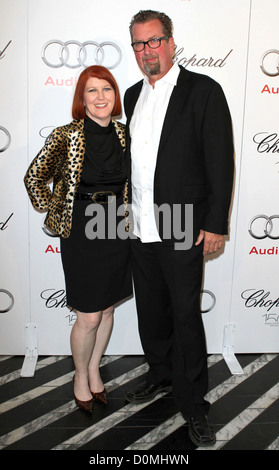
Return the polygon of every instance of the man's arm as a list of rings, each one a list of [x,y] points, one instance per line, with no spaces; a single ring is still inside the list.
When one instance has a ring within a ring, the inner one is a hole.
[[[201,229],[199,235],[195,244],[196,246],[199,245],[204,239],[204,247],[203,254],[205,255],[214,253],[220,249],[223,245],[224,237],[223,235],[216,234],[202,230]]]

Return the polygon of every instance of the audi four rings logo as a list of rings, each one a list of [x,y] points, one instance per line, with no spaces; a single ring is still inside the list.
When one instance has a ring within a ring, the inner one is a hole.
[[[216,298],[214,294],[211,291],[207,290],[203,290],[201,291],[203,300],[205,300],[205,294],[207,294],[209,296],[210,300],[209,306],[203,305],[203,309],[202,307],[201,312],[202,314],[207,313],[213,309],[216,303]]]
[[[74,40],[63,42],[59,40],[50,40],[43,46],[42,53],[42,59],[47,66],[54,68],[58,68],[64,66],[74,69],[82,66],[86,67],[93,64],[98,65],[102,65],[110,69],[116,68],[121,61],[122,55],[121,50],[117,44],[107,41],[100,43],[100,44],[94,41],[86,41],[82,43]],[[88,53],[90,47],[93,48],[93,58],[87,64]],[[58,51],[56,46],[59,46]]]
[[[274,77],[279,75],[279,50],[273,49],[266,51],[263,55],[261,59],[261,63],[260,67],[263,73],[271,77]],[[267,56],[272,56],[273,57],[269,57]],[[276,60],[271,60],[274,59]]]
[[[11,142],[11,138],[10,134],[7,129],[3,128],[5,127],[0,126],[0,137],[2,132],[3,133],[5,134],[4,138],[6,143],[1,148],[1,136],[0,139],[0,153],[6,151],[9,146]]]
[[[14,304],[14,298],[12,294],[8,291],[4,289],[0,289],[0,298],[2,298],[2,294],[3,294],[8,297],[8,305],[5,307],[1,307],[0,305],[0,313],[5,313],[11,310]]]
[[[249,228],[249,232],[252,237],[258,239],[262,239],[266,238],[275,239],[273,240],[279,239],[279,225],[277,228],[275,232],[274,221],[275,219],[279,219],[279,215],[273,215],[269,217],[265,215],[257,215],[251,220]],[[257,233],[259,229],[259,228],[256,223],[257,219],[261,221],[260,228],[260,233]]]

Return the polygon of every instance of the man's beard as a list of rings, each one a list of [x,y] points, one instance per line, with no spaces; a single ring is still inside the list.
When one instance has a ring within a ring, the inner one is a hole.
[[[160,63],[158,60],[156,63],[150,64],[143,62],[144,68],[145,71],[147,76],[150,76],[160,74]]]

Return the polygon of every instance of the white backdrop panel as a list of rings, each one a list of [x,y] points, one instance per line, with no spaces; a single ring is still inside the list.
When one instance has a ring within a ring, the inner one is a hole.
[[[30,150],[30,159],[42,145],[41,130],[53,127],[69,121],[74,84],[82,68],[73,68],[76,62],[74,53],[70,52],[67,65],[56,67],[59,63],[59,44],[50,44],[44,48],[47,64],[41,59],[43,46],[54,40],[65,41],[78,41],[113,42],[121,49],[122,55],[120,64],[112,70],[119,83],[122,97],[127,87],[141,78],[130,44],[130,38],[128,28],[132,15],[140,9],[148,8],[159,9],[168,13],[174,22],[178,62],[197,72],[209,74],[221,83],[228,98],[235,124],[237,156],[241,137],[241,128],[243,108],[249,15],[249,2],[238,1],[233,5],[222,4],[222,15],[220,15],[220,0],[216,0],[205,6],[204,2],[159,1],[137,2],[136,10],[134,3],[107,1],[105,27],[102,21],[94,21],[102,16],[103,8],[99,3],[84,0],[77,5],[74,1],[49,2],[46,10],[44,0],[29,2],[29,52],[32,59],[29,70]],[[47,304],[41,297],[47,293],[63,292],[64,286],[59,254],[53,253],[59,245],[57,239],[50,240],[41,230],[37,215],[33,214],[30,235],[31,243],[32,317],[34,322],[39,324],[40,351],[59,353],[69,348],[69,330],[68,325],[69,313],[61,302],[53,300]],[[232,270],[232,260],[233,246],[228,241],[224,255],[206,263],[206,272],[204,289],[211,291],[202,296],[203,309],[213,308],[204,317],[209,351],[220,351],[222,347],[224,323],[228,320]],[[116,310],[115,327],[108,349],[109,353],[140,353],[141,349],[138,337],[135,304],[133,299]],[[226,18],[238,23],[238,30],[228,28]],[[118,22],[114,20],[117,10],[121,11]],[[50,251],[44,253],[50,241],[53,241]],[[41,266],[45,266],[39,276],[37,274]],[[43,24],[37,20],[43,16],[44,20]],[[212,304],[212,294],[217,302]],[[51,336],[51,347],[48,341]],[[235,95],[237,89],[237,101]],[[125,122],[125,116],[121,119]]]
[[[278,288],[279,266],[278,262],[279,246],[278,194],[279,172],[278,109],[279,89],[279,75],[278,62],[279,52],[277,20],[279,13],[279,3],[271,0],[264,2],[254,0],[252,3],[247,85],[242,159],[235,253],[235,266],[233,278],[232,317],[237,327],[236,350],[240,352],[277,352],[279,348],[279,303]],[[262,58],[266,52],[277,48],[275,53],[269,54],[262,63]],[[270,223],[268,217],[277,215]],[[264,64],[265,74],[260,67],[260,64]],[[273,78],[265,73],[277,74]]]
[[[230,3],[219,0],[140,0],[136,2],[107,0],[105,6],[96,0],[11,0],[1,0],[1,37],[0,52],[12,40],[0,61],[1,70],[0,149],[6,135],[1,126],[10,131],[13,138],[9,148],[0,154],[0,181],[1,187],[0,222],[4,223],[12,212],[7,229],[0,231],[1,253],[6,273],[1,274],[0,295],[0,312],[1,308],[1,288],[15,293],[15,304],[9,312],[0,314],[0,354],[23,354],[23,326],[26,321],[38,324],[39,354],[70,354],[69,335],[76,316],[66,308],[64,281],[61,263],[59,238],[48,235],[43,229],[44,214],[38,213],[32,208],[22,184],[22,180],[28,164],[42,147],[45,139],[52,129],[71,121],[71,106],[76,80],[83,68],[77,61],[77,42],[113,43],[113,46],[106,45],[97,57],[106,66],[116,65],[111,69],[118,82],[122,98],[126,89],[141,78],[130,44],[129,25],[132,16],[141,9],[154,9],[166,12],[173,20],[178,63],[197,73],[205,73],[218,81],[224,89],[232,115],[235,141],[236,175],[231,220],[231,229],[222,254],[211,257],[206,261],[202,300],[203,315],[209,352],[222,352],[224,323],[228,322],[237,323],[237,351],[278,350],[278,328],[271,328],[270,321],[276,319],[276,314],[269,318],[269,325],[263,325],[262,308],[246,308],[241,293],[248,289],[261,289],[270,292],[269,298],[276,300],[275,280],[268,281],[268,273],[277,269],[276,256],[249,254],[252,249],[277,247],[275,239],[255,240],[248,233],[249,220],[256,214],[277,215],[278,168],[275,152],[258,152],[253,138],[263,132],[276,133],[278,94],[262,90],[265,86],[278,88],[278,77],[268,77],[259,69],[260,57],[266,51],[276,47],[276,18],[278,14],[278,1],[268,0],[262,5],[259,0],[236,0]],[[135,302],[133,298],[116,308],[114,329],[107,354],[137,354],[142,352],[138,334]],[[96,63],[96,48],[91,44],[86,47],[88,57],[80,56],[86,64]],[[274,56],[269,56],[265,66],[274,67]],[[70,40],[68,57],[65,49],[60,47]],[[2,303],[9,301],[7,294],[2,292]],[[254,329],[247,342],[247,329]],[[11,341],[7,340],[7,330],[11,336]]]
[[[0,284],[0,354],[24,354],[24,324],[31,321],[29,297],[28,216],[28,203],[22,177],[28,163],[27,153],[28,149],[27,130],[27,6],[26,1],[12,0],[14,1],[1,0],[0,31],[0,160],[0,186],[1,190],[0,207],[0,253],[1,261]]]

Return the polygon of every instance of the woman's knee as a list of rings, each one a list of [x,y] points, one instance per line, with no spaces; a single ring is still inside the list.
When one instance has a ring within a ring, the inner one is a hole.
[[[77,322],[76,320],[77,325],[83,329],[88,331],[89,332],[96,330],[99,326],[101,322],[102,318],[102,312],[100,311],[101,312],[87,313],[77,312]]]
[[[114,306],[112,306],[104,310],[103,311],[103,316],[108,318],[109,317],[113,315],[114,311]]]

